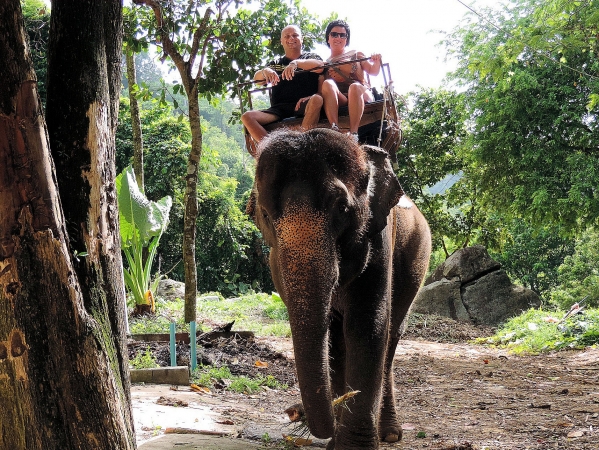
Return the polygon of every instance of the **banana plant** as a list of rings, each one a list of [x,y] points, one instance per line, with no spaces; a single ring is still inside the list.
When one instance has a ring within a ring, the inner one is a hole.
[[[125,285],[135,301],[135,308],[138,313],[150,311],[154,314],[154,294],[160,277],[156,277],[153,283],[151,277],[151,268],[159,243],[160,239],[168,224],[172,200],[170,196],[166,196],[156,202],[148,200],[139,188],[133,168],[129,165],[116,179],[117,194],[118,198],[121,244],[122,250],[126,258],[128,267],[124,268],[124,275]],[[143,253],[147,247],[147,253]]]

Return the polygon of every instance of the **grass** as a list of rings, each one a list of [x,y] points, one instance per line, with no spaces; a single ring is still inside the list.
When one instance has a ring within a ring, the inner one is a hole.
[[[246,376],[233,376],[227,366],[218,367],[212,366],[201,366],[192,372],[191,382],[199,386],[211,389],[217,384],[226,386],[226,389],[234,392],[241,393],[252,394],[261,391],[263,386],[273,389],[279,389],[283,390],[288,388],[288,386],[280,383],[273,376],[259,376],[254,378],[250,378]]]
[[[502,326],[495,335],[485,338],[479,338],[474,342],[486,344],[500,348],[505,348],[515,354],[537,354],[549,351],[567,349],[580,349],[599,344],[599,309],[588,309],[564,319],[566,312],[561,310],[549,311],[538,309],[531,309],[519,316],[511,319]]]
[[[235,329],[254,332],[257,336],[268,336],[291,337],[290,328],[288,322],[288,316],[286,308],[280,297],[275,293],[271,294],[259,293],[251,293],[241,297],[222,300],[217,300],[210,298],[198,301],[198,317],[209,318],[212,322],[227,323],[235,320]]]
[[[235,321],[233,330],[242,331],[252,331],[258,336],[266,336],[291,337],[287,309],[278,294],[250,293],[237,298],[225,299],[218,294],[211,293],[197,297],[197,317],[198,331],[210,331],[212,324],[223,324]],[[184,322],[184,301],[180,299],[166,302],[158,298],[156,305],[157,311],[154,317],[131,318],[129,324],[131,334],[168,333],[170,329],[170,322],[176,323],[176,332],[189,332],[189,324]]]

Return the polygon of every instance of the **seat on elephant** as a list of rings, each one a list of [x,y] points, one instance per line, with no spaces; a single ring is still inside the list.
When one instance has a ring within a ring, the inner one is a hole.
[[[358,137],[360,144],[374,145],[386,149],[395,167],[396,163],[396,152],[402,140],[402,132],[400,128],[400,120],[395,101],[395,96],[388,63],[384,63],[383,68],[384,86],[383,93],[379,94],[373,89],[376,100],[365,104],[364,111],[358,131]],[[291,117],[265,125],[264,128],[269,132],[283,128],[297,130],[301,129],[302,117]],[[339,121],[338,126],[341,132],[349,132],[349,115],[347,106],[339,107]],[[247,148],[251,154],[255,154],[257,144],[244,127],[244,134]],[[252,94],[259,92],[270,92],[270,88],[266,87],[247,91],[247,104],[252,110]],[[329,124],[323,110],[317,128],[331,128]],[[237,86],[241,96],[241,86],[248,83],[243,83]]]

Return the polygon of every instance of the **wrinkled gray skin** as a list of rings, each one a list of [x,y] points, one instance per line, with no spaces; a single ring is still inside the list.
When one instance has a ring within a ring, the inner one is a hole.
[[[406,197],[398,204],[403,193],[384,150],[368,146],[360,147],[336,131],[314,129],[305,133],[286,131],[273,134],[264,140],[257,165],[254,190],[247,208],[271,249],[270,266],[275,287],[288,308],[300,391],[311,433],[318,438],[332,438],[327,449],[377,449],[380,440],[391,442],[401,439],[401,427],[395,409],[392,363],[403,320],[427,270],[431,245],[430,230],[424,217]],[[336,418],[330,401],[350,390],[361,391],[349,404],[349,409],[341,408]]]

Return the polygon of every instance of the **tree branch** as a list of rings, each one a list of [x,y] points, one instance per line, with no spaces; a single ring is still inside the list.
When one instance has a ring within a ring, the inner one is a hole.
[[[156,21],[157,29],[160,36],[162,46],[164,50],[173,61],[179,72],[186,90],[191,90],[195,81],[191,75],[191,65],[185,61],[181,54],[177,50],[165,27],[164,20],[162,16],[162,9],[157,0],[133,0],[133,3],[150,7],[153,10]]]
[[[195,79],[199,78],[203,67],[204,57],[206,49],[207,44],[210,40],[209,27],[209,19],[213,12],[211,8],[208,8],[205,12],[204,16],[200,25],[196,30],[193,37],[193,42],[190,54],[190,71],[193,66],[197,55],[199,50],[200,42],[202,36],[205,36],[203,43],[201,57],[200,65]],[[218,20],[220,20],[220,13]]]

